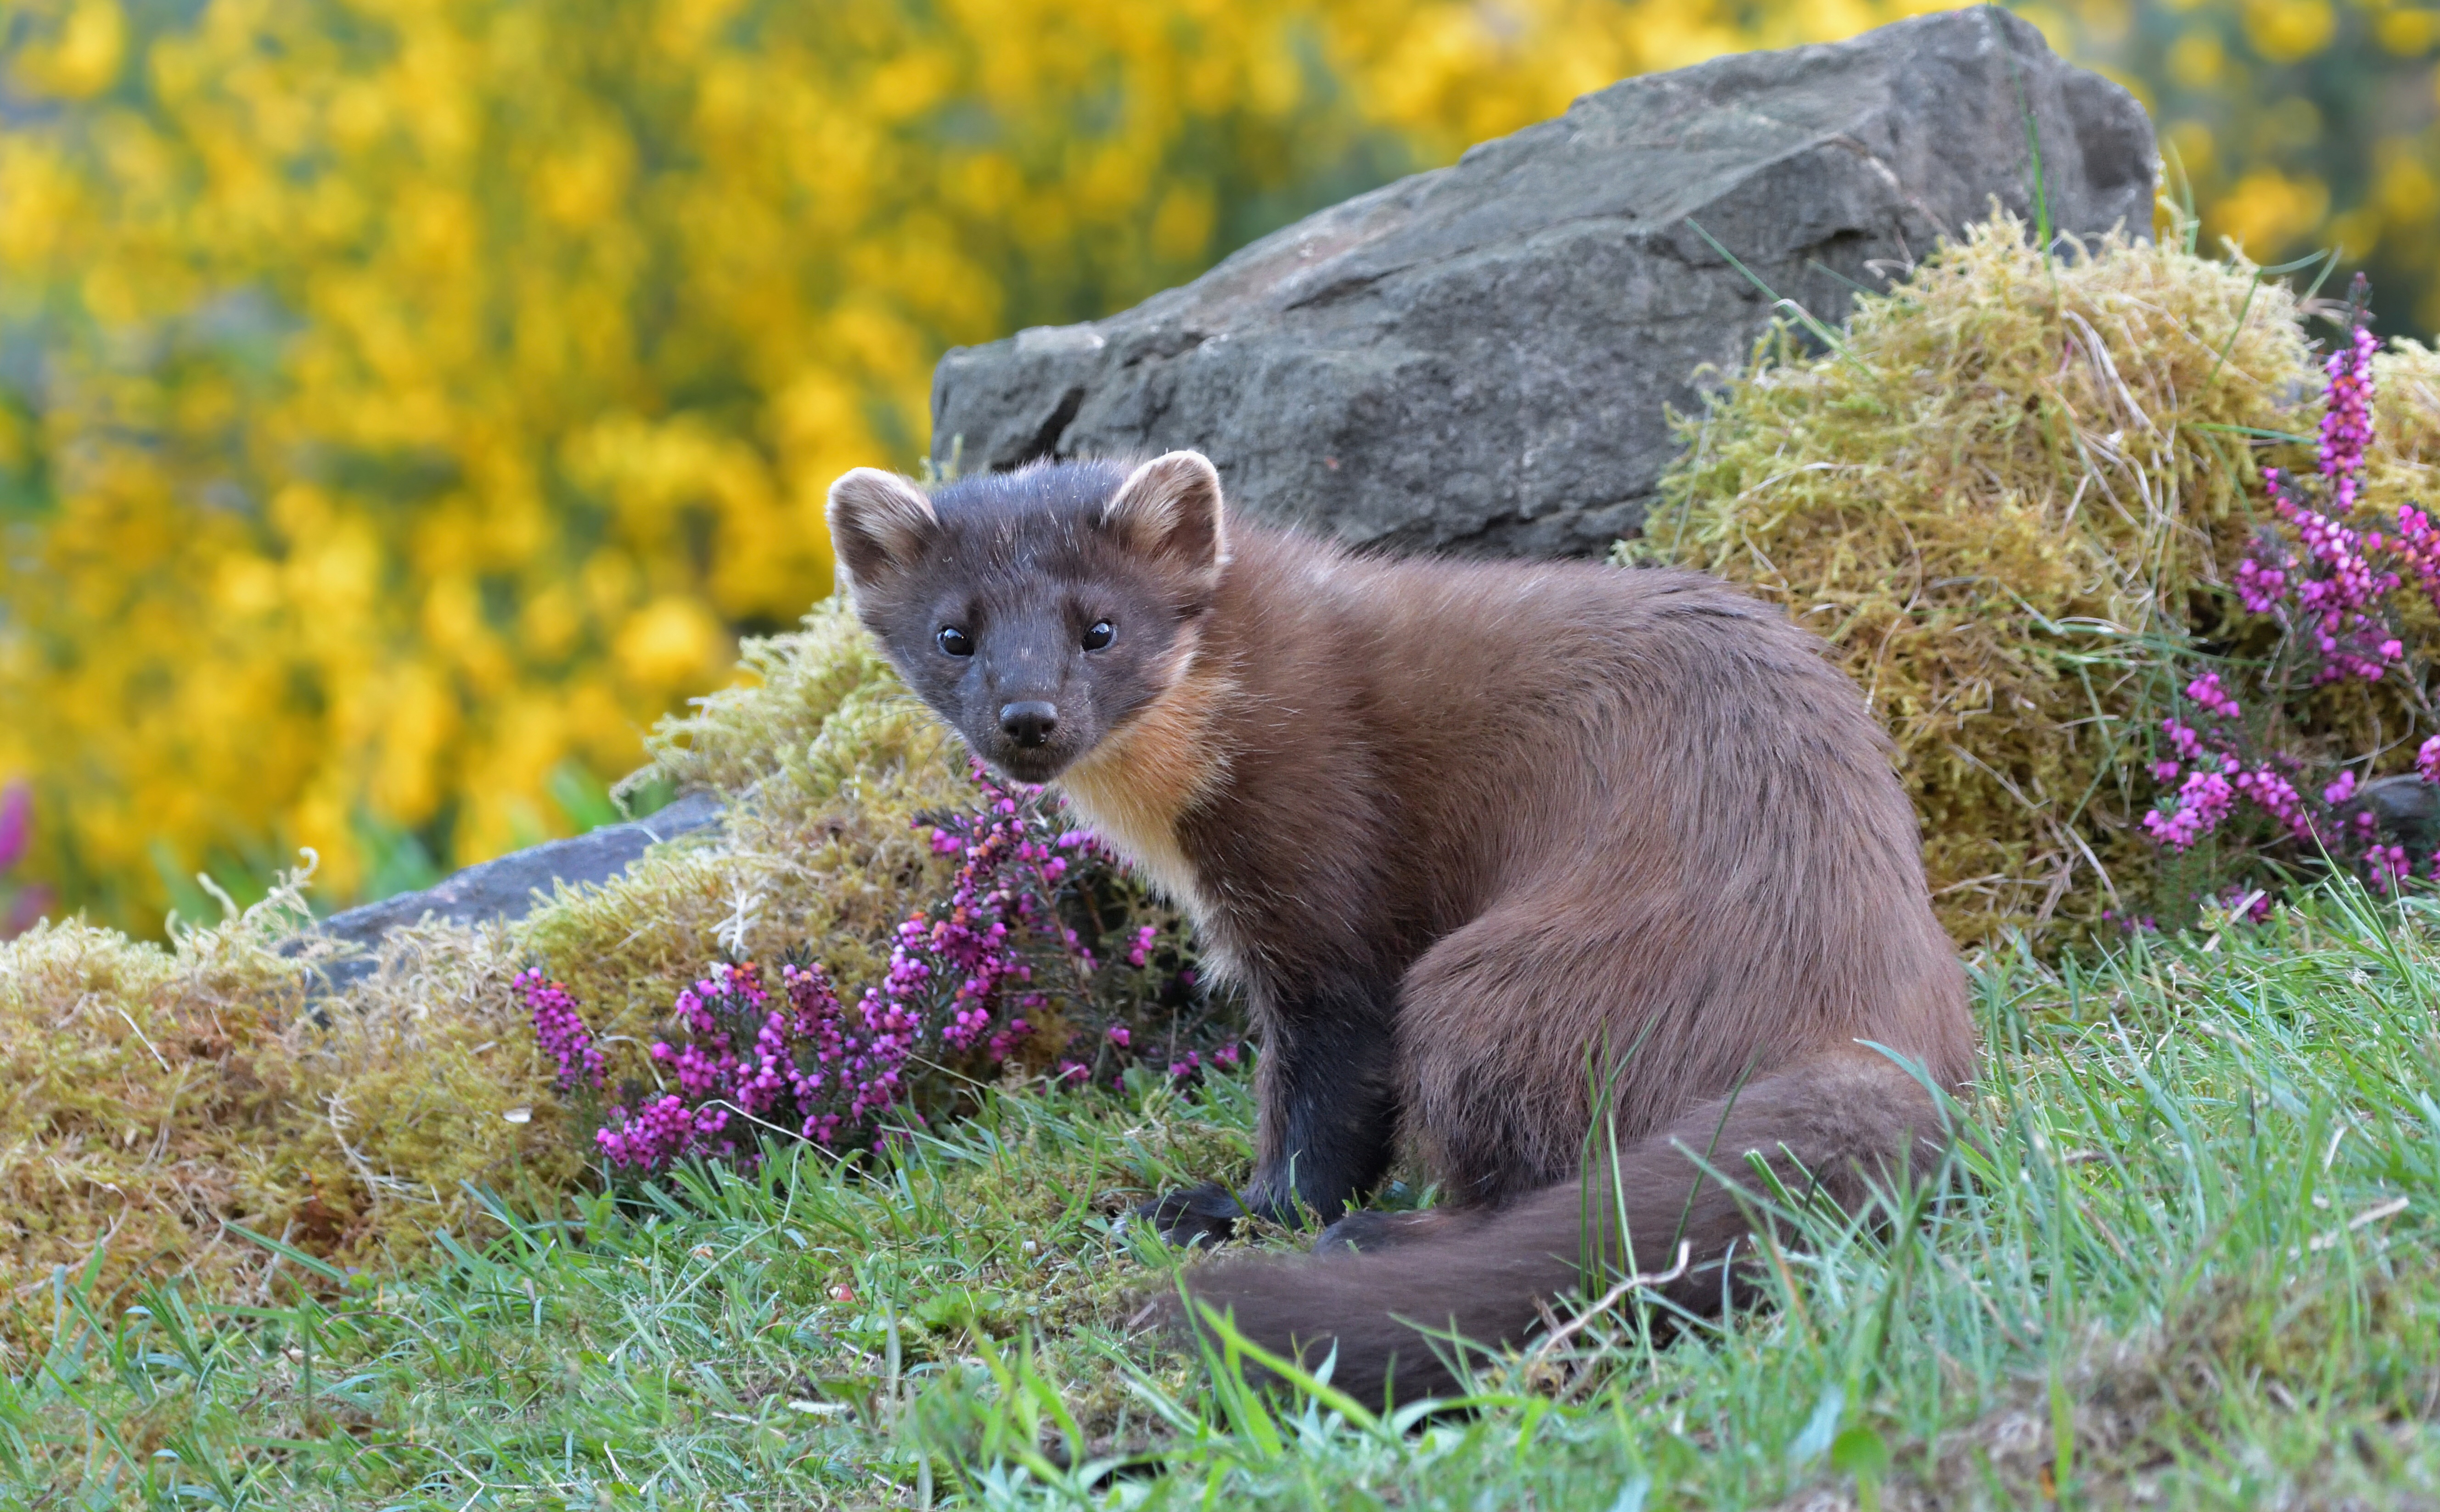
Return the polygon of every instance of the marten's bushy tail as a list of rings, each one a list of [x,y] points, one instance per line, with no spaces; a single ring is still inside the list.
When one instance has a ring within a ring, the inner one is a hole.
[[[1447,1343],[1435,1343],[1419,1328],[1495,1346],[1520,1343],[1542,1316],[1540,1305],[1579,1286],[1588,1254],[1619,1267],[1628,1251],[1616,1237],[1622,1206],[1636,1269],[1657,1274],[1673,1265],[1680,1240],[1690,1246],[1690,1265],[1652,1290],[1689,1311],[1714,1312],[1736,1300],[1742,1263],[1724,1275],[1723,1257],[1753,1227],[1752,1205],[1701,1172],[1698,1158],[1749,1190],[1757,1183],[1747,1152],[1760,1153],[1791,1193],[1812,1186],[1853,1213],[1907,1171],[1927,1174],[1945,1147],[1946,1131],[1931,1095],[1906,1069],[1869,1052],[1830,1057],[1751,1082],[1734,1095],[1691,1110],[1668,1128],[1601,1162],[1587,1183],[1552,1187],[1497,1211],[1430,1213],[1377,1230],[1397,1241],[1373,1253],[1292,1258],[1245,1256],[1193,1268],[1184,1279],[1194,1303],[1227,1313],[1247,1340],[1313,1368],[1337,1348],[1333,1383],[1367,1404],[1452,1393]]]

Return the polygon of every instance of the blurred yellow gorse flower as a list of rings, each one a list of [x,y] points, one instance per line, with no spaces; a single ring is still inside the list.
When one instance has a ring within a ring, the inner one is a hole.
[[[0,11],[0,777],[31,776],[39,820],[28,872],[100,919],[152,933],[201,866],[239,893],[309,845],[338,899],[399,883],[401,855],[465,863],[567,825],[545,795],[625,771],[653,718],[727,677],[736,632],[784,626],[831,586],[820,491],[844,468],[921,454],[931,365],[944,346],[1121,308],[1296,214],[1559,111],[1576,93],[1732,49],[1842,37],[1927,5],[1670,0],[211,0],[180,9],[34,0]],[[2236,235],[2264,261],[2339,224],[2394,253],[2431,242],[2431,156],[2406,134],[2366,151],[2363,185],[2329,183],[2296,158],[2331,122],[2302,95],[2234,117],[2164,107],[2213,231]],[[2418,69],[2440,27],[2413,7],[2249,0],[2147,7],[2087,0],[2026,13],[2162,102],[2263,83],[2367,37]]]

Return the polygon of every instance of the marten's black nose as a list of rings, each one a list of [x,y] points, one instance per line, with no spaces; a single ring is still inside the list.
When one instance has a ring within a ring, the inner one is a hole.
[[[1008,703],[999,712],[999,721],[1003,732],[1022,747],[1036,748],[1047,743],[1057,725],[1057,710],[1051,703],[1039,701]]]

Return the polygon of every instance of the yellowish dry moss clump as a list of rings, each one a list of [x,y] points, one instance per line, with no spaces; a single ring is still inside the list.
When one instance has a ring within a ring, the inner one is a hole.
[[[641,1071],[636,1041],[658,1031],[676,989],[728,946],[766,960],[809,945],[854,993],[887,963],[888,930],[948,876],[910,825],[916,813],[960,805],[969,792],[947,738],[906,697],[843,609],[820,607],[799,632],[747,646],[750,684],[714,695],[655,735],[654,774],[721,792],[731,804],[722,827],[661,848],[608,887],[564,890],[518,925],[472,929],[432,924],[392,935],[374,974],[340,996],[313,1003],[314,970],[335,948],[297,937],[307,908],[294,886],[217,928],[183,933],[166,949],[77,922],[43,926],[0,947],[0,1252],[9,1282],[0,1317],[0,1356],[48,1335],[54,1267],[99,1267],[101,1294],[127,1298],[143,1280],[182,1273],[224,1298],[276,1285],[282,1267],[234,1224],[344,1265],[377,1266],[422,1252],[438,1230],[480,1236],[485,1193],[530,1212],[579,1179],[583,1167],[511,979],[530,965],[568,982],[595,1023],[624,1037],[622,1071]]]
[[[2322,382],[2295,296],[2246,265],[2207,260],[2172,246],[2111,240],[2089,257],[2041,258],[2017,222],[2003,219],[1943,248],[1889,295],[1859,297],[1839,351],[1809,357],[1783,335],[1687,429],[1691,445],[1629,558],[1685,561],[1751,585],[1829,638],[1895,738],[1904,775],[1925,823],[1928,865],[1943,919],[1962,942],[2017,926],[2070,936],[2112,906],[2141,913],[2152,890],[2155,858],[2136,821],[2149,801],[2139,764],[2176,675],[2171,653],[2196,637],[2240,633],[2224,581],[2262,519],[2258,462],[2300,457],[2262,454],[2245,430],[2308,435],[2319,422]],[[2370,511],[2426,496],[2440,447],[2440,363],[2409,344],[2379,358],[2379,436],[2366,483]],[[2380,709],[2359,692],[2331,720],[2373,740]]]
[[[403,945],[400,954],[421,956],[414,996],[395,992],[328,1005],[326,1025],[308,1011],[309,970],[331,948],[278,953],[306,914],[299,893],[286,887],[242,916],[158,946],[74,921],[42,927],[0,947],[0,1232],[11,1286],[0,1308],[0,1341],[18,1344],[48,1325],[52,1268],[98,1265],[106,1293],[143,1279],[187,1273],[223,1296],[267,1282],[273,1255],[230,1224],[350,1264],[372,1263],[404,1238],[419,1250],[436,1227],[466,1225],[470,1182],[511,1202],[546,1202],[577,1173],[575,1152],[539,1099],[533,1041],[509,1007],[499,938],[467,935],[438,953]]]
[[[743,666],[752,681],[696,701],[692,715],[666,720],[646,742],[654,763],[628,782],[631,789],[655,779],[720,793],[729,806],[717,836],[663,849],[605,886],[566,892],[520,926],[516,937],[578,997],[597,1029],[632,1036],[667,1014],[674,991],[726,948],[762,962],[807,949],[830,969],[849,1000],[886,969],[891,930],[912,909],[945,892],[954,865],[932,853],[913,820],[972,803],[961,747],[904,689],[842,601],[831,600],[808,615],[799,632],[745,644]]]

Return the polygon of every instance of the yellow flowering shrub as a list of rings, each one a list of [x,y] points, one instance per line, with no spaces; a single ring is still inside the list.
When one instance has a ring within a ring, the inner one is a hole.
[[[310,845],[338,898],[378,890],[384,852],[410,836],[441,860],[476,860],[556,827],[545,784],[568,760],[605,776],[633,766],[652,717],[724,678],[735,631],[785,625],[829,584],[820,489],[848,465],[914,456],[924,441],[928,367],[946,342],[993,337],[1016,320],[1092,315],[1192,274],[1231,241],[1406,164],[1550,113],[1577,89],[1735,44],[1725,27],[1638,28],[1635,9],[1549,8],[1505,38],[1463,7],[1244,5],[746,6],[709,0],[341,4],[218,0],[169,24],[102,0],[24,8],[7,86],[38,104],[0,137],[0,321],[21,364],[0,432],[9,536],[0,656],[0,769],[37,776],[37,872],[98,917],[149,931],[197,865],[233,883]]]
[[[0,15],[0,779],[33,778],[37,834],[27,870],[69,910],[151,934],[204,867],[246,902],[300,845],[320,854],[322,898],[345,902],[548,834],[599,811],[601,782],[635,765],[653,719],[727,679],[735,635],[784,627],[830,584],[820,490],[844,467],[922,454],[930,365],[945,346],[1121,308],[1295,215],[1554,112],[1582,90],[1735,48],[1841,37],[1924,6],[1913,0],[208,0],[184,7],[27,0]],[[2242,30],[2261,6],[2216,0],[2172,12],[2095,0],[2038,16],[2068,45],[2104,50],[2180,28]],[[2280,224],[2306,235],[2330,196],[2299,187]],[[2380,205],[2416,206],[2412,165],[2383,170]],[[2263,44],[2284,58],[2321,45],[2301,23]]]
[[[2256,263],[2272,264],[2333,247],[2372,276],[2383,332],[2429,337],[2440,320],[2440,9],[2389,0],[2037,0],[2017,8],[2061,49],[2127,83],[2153,113],[2163,145],[2171,196],[2199,217],[2199,249],[2213,256],[2234,241]]]

